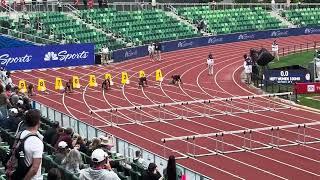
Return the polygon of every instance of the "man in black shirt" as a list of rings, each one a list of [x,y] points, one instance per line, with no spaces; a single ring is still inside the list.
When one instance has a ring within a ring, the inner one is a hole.
[[[44,134],[44,140],[43,138],[44,142],[45,142],[49,144],[52,144],[53,140],[55,134],[57,134],[57,131],[59,127],[59,122],[55,121],[52,126],[52,127],[46,130]]]

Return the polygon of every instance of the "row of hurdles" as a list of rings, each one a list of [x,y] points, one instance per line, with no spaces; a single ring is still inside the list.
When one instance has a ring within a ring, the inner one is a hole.
[[[72,89],[80,89],[81,87],[80,80],[78,76],[72,76],[71,80],[70,78]],[[46,84],[46,80],[39,78],[38,80],[37,87],[37,91],[42,92],[46,92],[47,90]],[[19,92],[24,93],[28,92],[28,87],[26,81],[27,80],[21,79],[18,84]],[[57,90],[64,90],[65,88],[63,84],[62,78],[58,77],[55,78],[54,89]],[[122,72],[121,75],[121,84],[124,85],[130,84],[129,75],[127,72]],[[98,86],[97,80],[95,75],[89,75],[89,81],[88,86],[93,88]],[[163,80],[162,71],[159,69],[155,71],[155,77],[156,82],[160,82]],[[111,74],[110,73],[106,73],[104,77],[105,80],[109,80],[111,87],[115,83],[111,80],[113,79]],[[142,70],[138,72],[139,78],[143,78],[147,76],[143,70]]]

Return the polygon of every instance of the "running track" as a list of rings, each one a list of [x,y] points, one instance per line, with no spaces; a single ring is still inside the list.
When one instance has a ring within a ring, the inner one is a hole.
[[[162,103],[221,97],[243,96],[252,94],[256,92],[241,82],[240,77],[243,62],[242,57],[251,48],[269,47],[273,39],[250,41],[196,48],[162,54],[163,61],[155,63],[149,61],[147,57],[140,58],[103,67],[93,66],[88,68],[80,67],[73,69],[65,69],[25,72],[17,72],[13,74],[15,82],[22,78],[37,85],[37,78],[42,78],[46,80],[46,85],[49,90],[49,95],[39,94],[33,99],[35,100],[97,127],[107,132],[163,156],[163,147],[162,138],[235,130],[302,123],[315,122],[320,118],[320,114],[304,109],[297,108],[251,113],[236,114],[232,116],[220,116],[208,118],[193,118],[185,120],[176,120],[153,123],[132,124],[115,127],[110,127],[110,115],[106,113],[95,113],[91,116],[89,111],[99,109],[146,104]],[[177,160],[178,163],[214,179],[316,179],[320,179],[320,144],[314,144],[305,145],[229,154]],[[70,79],[72,75],[78,75],[83,88],[69,95],[64,95],[54,91],[54,77],[60,77],[64,80]],[[98,87],[94,89],[86,87],[89,74],[95,74],[100,85],[106,72],[112,73],[115,84],[112,90],[104,93]],[[290,45],[316,41],[320,41],[320,35],[303,36],[277,39],[281,48]],[[167,155],[172,154],[182,158],[186,152],[186,142],[181,141],[167,144]],[[168,117],[178,114],[183,109],[191,114],[200,111],[200,107],[178,107],[168,108],[164,113]],[[214,140],[207,138],[197,142],[196,149],[198,153],[211,152]],[[205,61],[209,52],[213,52],[216,64],[214,68],[215,76],[208,76]],[[137,89],[137,78],[139,70],[144,70],[148,76],[149,87],[142,89]],[[118,118],[119,123],[128,123],[134,121],[136,117],[132,111],[119,112],[122,118]],[[168,86],[169,77],[173,74],[181,74],[184,82],[181,86]],[[131,84],[119,89],[120,76],[122,71],[128,71],[130,78]],[[158,86],[154,85],[154,71],[159,68],[164,72],[164,81]],[[142,111],[142,119],[154,119],[156,112],[152,111]],[[225,141],[232,144],[228,148],[233,148],[232,145],[239,145],[240,137],[232,136]],[[320,137],[320,126],[316,126],[307,132],[313,137]],[[261,99],[254,101],[256,108],[266,107],[266,103]],[[283,133],[287,139],[297,135],[295,131],[289,130]],[[268,134],[260,134],[257,141],[264,142],[270,138]],[[231,108],[242,108],[246,103],[240,101]],[[221,110],[226,107],[222,104],[211,107],[217,111]]]

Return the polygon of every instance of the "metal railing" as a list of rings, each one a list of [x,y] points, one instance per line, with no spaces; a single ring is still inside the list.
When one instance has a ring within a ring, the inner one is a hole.
[[[117,10],[124,11],[131,11],[145,9],[151,9],[155,8],[164,10],[168,10],[168,7],[180,8],[189,7],[193,7],[208,6],[212,8],[210,9],[216,10],[220,10],[238,8],[248,8],[261,7],[266,10],[271,10],[272,8],[271,3],[211,3],[156,3],[156,7],[152,7],[151,2],[112,2],[114,3],[103,4],[101,8],[112,7]],[[51,1],[46,3],[40,2],[34,3],[25,3],[25,8],[19,3],[10,5],[5,7],[1,6],[3,11],[58,11],[57,1]],[[320,3],[302,3],[300,4],[296,3],[292,3],[289,5],[286,3],[277,3],[273,6],[277,9],[283,10],[287,10],[301,8],[320,8]],[[89,9],[88,4],[86,7],[81,0],[78,5],[74,5],[72,0],[68,2],[61,2],[62,7],[62,11],[66,12],[78,10]],[[95,2],[91,8],[98,8],[99,4]],[[72,6],[72,8],[69,7]]]

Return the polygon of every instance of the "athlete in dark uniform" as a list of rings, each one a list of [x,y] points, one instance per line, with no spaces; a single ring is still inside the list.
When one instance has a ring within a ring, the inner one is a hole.
[[[171,83],[177,85],[175,84],[181,83],[182,84],[181,76],[179,75],[172,75],[172,79]]]
[[[70,81],[66,82],[65,89],[65,93],[72,93],[72,88],[71,84],[72,80],[68,80]]]
[[[145,77],[140,77],[139,80],[139,87],[143,86],[142,87],[148,86],[147,85],[147,78]]]
[[[107,90],[111,88],[111,84],[109,79],[105,79],[102,83],[102,90]]]

